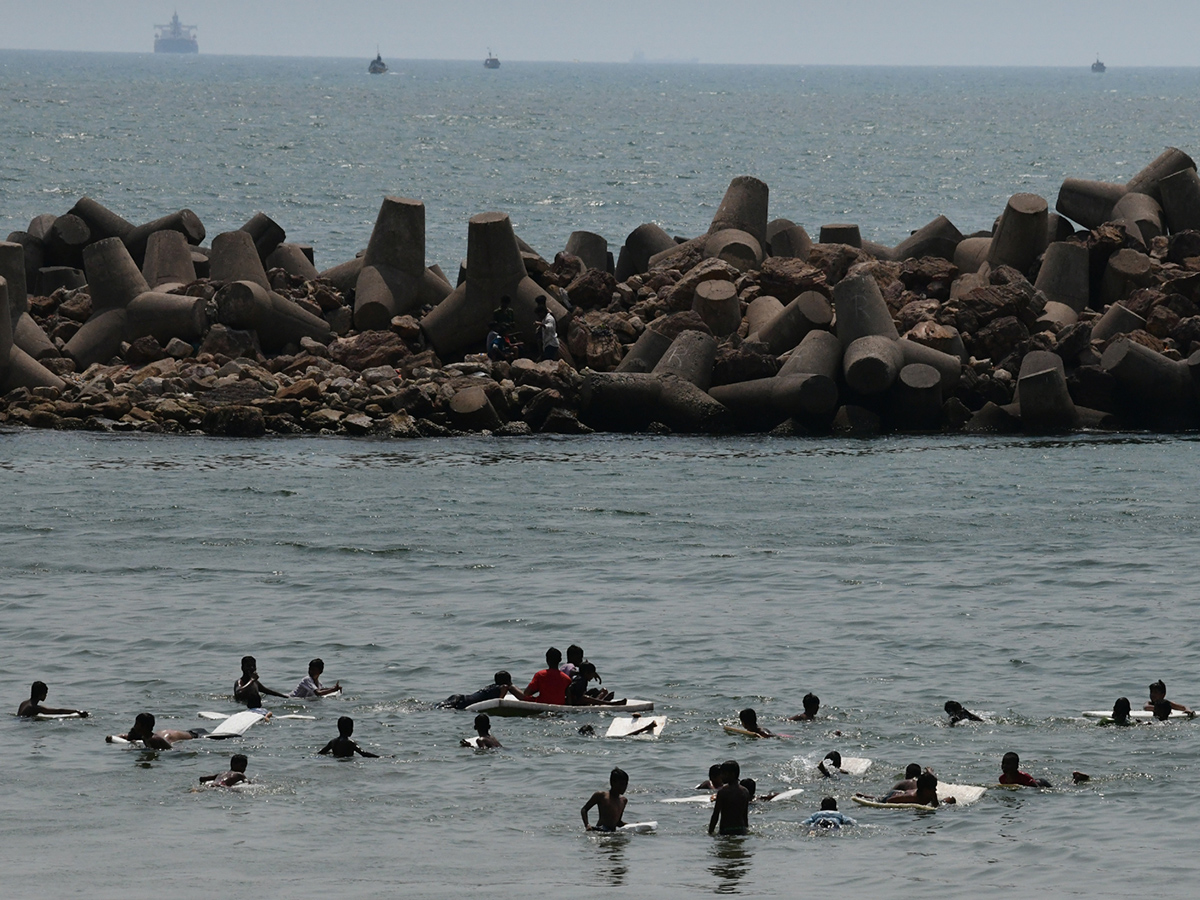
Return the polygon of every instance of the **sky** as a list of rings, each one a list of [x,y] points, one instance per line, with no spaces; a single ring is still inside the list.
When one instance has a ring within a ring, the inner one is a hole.
[[[647,60],[694,60],[716,64],[1014,66],[1077,66],[1090,64],[1097,54],[1111,67],[1200,66],[1200,2],[1193,0],[915,0],[599,0],[583,3],[566,0],[243,0],[0,0],[0,49],[72,51],[151,52],[154,25],[167,22],[176,9],[184,23],[196,25],[201,54],[373,57],[377,46],[385,59],[481,60],[490,47],[503,61],[628,62],[639,50]]]

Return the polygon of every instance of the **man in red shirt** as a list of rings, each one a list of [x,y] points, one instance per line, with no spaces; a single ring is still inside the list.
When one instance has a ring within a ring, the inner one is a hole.
[[[562,654],[558,649],[551,647],[546,654],[547,668],[539,671],[535,674],[523,693],[522,699],[551,705],[564,705],[566,700],[566,691],[571,679],[558,668],[562,660]]]
[[[1047,788],[1051,786],[1048,780],[1035,778],[1028,773],[1019,769],[1020,763],[1019,756],[1014,752],[1007,752],[1002,759],[1002,772],[998,782],[1003,785],[1015,785]]]

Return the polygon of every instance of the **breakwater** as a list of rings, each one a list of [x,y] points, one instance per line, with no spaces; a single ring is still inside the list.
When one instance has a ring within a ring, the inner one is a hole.
[[[1034,193],[1014,193],[989,232],[966,235],[940,216],[892,248],[864,241],[856,224],[832,223],[813,229],[769,216],[767,183],[746,175],[733,179],[705,235],[674,238],[652,222],[637,226],[614,251],[604,236],[575,231],[560,252],[544,255],[520,240],[504,213],[477,214],[468,222],[468,252],[453,281],[425,256],[425,209],[417,200],[386,197],[361,255],[318,273],[310,247],[288,242],[283,228],[263,212],[205,245],[205,226],[186,208],[138,226],[86,196],[63,214],[46,213],[1,244],[0,371],[3,421],[40,427],[203,432],[237,436],[303,432],[414,436],[486,431],[501,434],[603,430],[696,433],[763,431],[796,434],[948,431],[1055,433],[1083,428],[1189,430],[1198,424],[1194,375],[1200,366],[1200,178],[1188,154],[1170,147],[1124,185],[1067,178],[1053,207]],[[514,339],[528,351],[540,344],[533,310],[544,301],[561,335],[561,360],[491,359],[481,351],[501,297],[512,299]]]

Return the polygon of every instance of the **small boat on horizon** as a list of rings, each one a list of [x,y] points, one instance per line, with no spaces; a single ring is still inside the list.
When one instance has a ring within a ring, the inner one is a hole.
[[[387,72],[388,68],[386,64],[382,59],[381,54],[377,51],[377,57],[369,63],[368,70],[369,74],[383,74]]]
[[[1090,70],[1094,73],[1104,73],[1106,70],[1106,65],[1097,57],[1096,61],[1092,65]]]
[[[483,64],[485,68],[492,69],[499,69],[501,64],[499,59],[494,56],[490,48],[489,48],[487,57]]]

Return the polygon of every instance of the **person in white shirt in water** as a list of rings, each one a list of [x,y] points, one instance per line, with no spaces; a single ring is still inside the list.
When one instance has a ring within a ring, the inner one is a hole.
[[[309,663],[308,675],[303,679],[299,683],[289,696],[293,698],[318,698],[341,691],[340,682],[331,687],[322,687],[319,680],[324,668],[323,660],[316,658]]]

